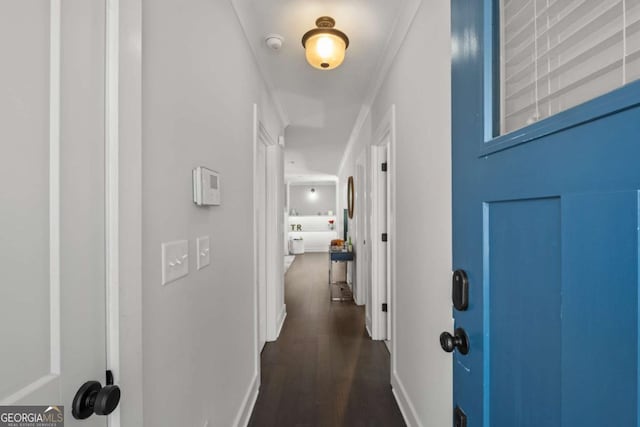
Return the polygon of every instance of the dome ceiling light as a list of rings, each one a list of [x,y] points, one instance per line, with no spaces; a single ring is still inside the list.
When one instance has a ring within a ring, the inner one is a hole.
[[[302,38],[302,44],[305,49],[306,58],[310,65],[317,69],[326,70],[330,70],[339,66],[343,61],[345,56],[345,52],[349,45],[349,39],[343,32],[334,28],[335,24],[335,20],[327,15],[316,19],[316,28],[306,32]]]

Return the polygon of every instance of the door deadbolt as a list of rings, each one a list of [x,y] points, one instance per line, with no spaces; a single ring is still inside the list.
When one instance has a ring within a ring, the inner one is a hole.
[[[453,272],[452,281],[452,301],[454,306],[456,310],[460,311],[464,311],[468,309],[469,303],[469,283],[467,273],[463,270],[457,270]]]

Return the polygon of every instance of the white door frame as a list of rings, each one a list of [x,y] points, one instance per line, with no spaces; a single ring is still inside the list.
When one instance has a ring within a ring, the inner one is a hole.
[[[396,208],[396,172],[395,163],[396,131],[395,127],[396,117],[395,105],[392,105],[374,134],[371,146],[371,222],[370,226],[371,260],[371,303],[372,324],[371,337],[375,340],[389,340],[393,343],[392,338],[395,334],[395,304],[396,262],[396,220],[395,216]],[[386,277],[381,277],[378,270],[377,260],[383,244],[387,248],[387,260]],[[382,177],[386,177],[387,183],[386,200],[381,200],[378,193]],[[383,175],[380,170],[382,150],[386,151],[387,172]],[[378,211],[380,206],[387,206],[386,224],[381,224],[381,217]],[[381,241],[381,234],[386,230],[389,239],[386,243]],[[382,303],[387,303],[389,309],[386,314],[382,312]],[[382,300],[386,294],[386,301]],[[393,349],[389,349],[394,353]]]
[[[254,239],[255,281],[257,289],[257,295],[258,345],[258,352],[261,352],[267,340],[268,311],[267,306],[268,293],[267,286],[268,277],[267,272],[267,223],[266,219],[267,213],[267,148],[271,142],[271,138],[260,119],[257,103],[253,105],[254,142]]]
[[[106,87],[105,105],[106,123],[106,197],[107,215],[106,219],[107,255],[106,265],[107,307],[107,363],[114,375],[115,382],[123,390],[123,397],[117,410],[108,417],[108,426],[113,427],[143,426],[142,335],[142,52],[142,0],[106,0]]]
[[[105,219],[106,257],[105,263],[106,301],[106,366],[115,374],[120,372],[120,333],[119,322],[120,318],[119,283],[120,270],[119,263],[120,250],[119,219],[119,147],[119,80],[119,0],[106,0],[106,21],[105,26],[106,32],[105,39],[106,43],[105,74],[105,125],[105,199],[106,215]],[[119,427],[121,423],[120,408],[117,408],[108,418],[108,426],[113,427]]]
[[[286,316],[286,308],[283,303],[284,293],[284,275],[283,271],[284,257],[282,252],[284,233],[284,174],[282,138],[275,139],[271,136],[261,120],[258,105],[254,103],[253,110],[253,116],[254,142],[253,146],[254,202],[254,281],[255,285],[254,298],[256,346],[257,350],[256,369],[259,374],[259,355],[262,348],[262,341],[275,341],[278,337]],[[267,179],[263,187],[266,192],[266,202],[262,210],[265,215],[265,227],[264,234],[260,240],[259,235],[258,219],[255,214],[260,200],[259,190],[261,186],[259,180],[265,177],[258,177],[257,150],[260,145],[265,148],[265,162],[264,169]],[[266,243],[264,260],[266,264],[263,280],[266,285],[265,292],[261,292],[259,287],[258,244],[261,240]],[[266,313],[260,313],[260,307],[266,307]],[[264,329],[264,338],[259,332]],[[261,326],[261,321],[267,323]]]

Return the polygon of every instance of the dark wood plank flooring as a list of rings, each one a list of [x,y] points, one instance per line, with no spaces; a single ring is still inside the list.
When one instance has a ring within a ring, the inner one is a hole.
[[[383,427],[406,426],[392,394],[390,383],[389,354],[384,343],[370,340],[364,326],[364,308],[351,303],[329,301],[329,289],[327,284],[328,254],[306,254],[297,256],[285,277],[287,317],[278,342],[267,343],[262,353],[260,392],[249,425],[253,427],[324,426]]]

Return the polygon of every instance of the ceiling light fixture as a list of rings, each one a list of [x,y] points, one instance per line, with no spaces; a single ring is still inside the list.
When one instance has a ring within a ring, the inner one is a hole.
[[[315,188],[311,188],[309,192],[308,197],[311,200],[316,200],[318,197],[318,193],[317,193]]]
[[[306,58],[310,65],[317,69],[326,70],[330,70],[339,66],[343,61],[345,56],[345,52],[349,45],[349,39],[343,32],[334,28],[335,24],[335,20],[327,15],[316,19],[316,28],[306,32],[302,38],[302,44],[305,49]]]

